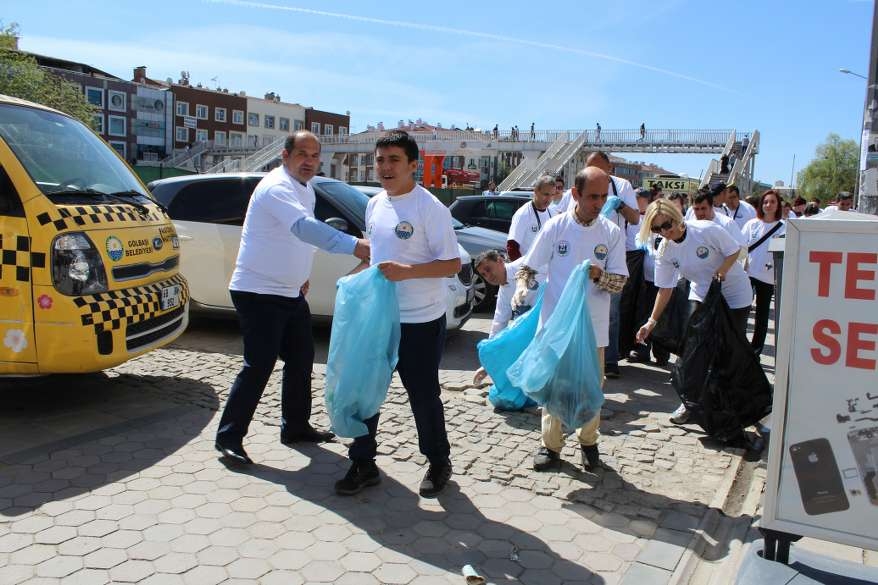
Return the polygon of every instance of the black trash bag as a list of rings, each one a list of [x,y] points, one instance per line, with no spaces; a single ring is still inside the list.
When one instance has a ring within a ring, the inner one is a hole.
[[[680,358],[672,369],[672,384],[697,423],[711,436],[721,441],[736,438],[744,428],[756,423],[771,412],[773,389],[747,339],[734,326],[729,308],[721,292],[721,283],[714,281],[704,301],[689,319]]]
[[[645,253],[641,250],[635,250],[626,252],[626,262],[629,275],[621,293],[619,323],[618,354],[620,358],[627,357],[630,351],[636,347],[635,338],[642,321],[638,321],[638,307],[642,305],[645,293],[643,267]]]
[[[681,278],[673,290],[671,298],[650,336],[653,345],[667,352],[678,356],[682,355],[682,346],[686,331],[687,322],[689,318],[689,300],[690,284],[688,280]]]

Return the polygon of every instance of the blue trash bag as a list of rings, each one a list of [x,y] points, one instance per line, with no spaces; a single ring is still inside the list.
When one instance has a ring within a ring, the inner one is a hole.
[[[400,322],[396,283],[387,280],[377,267],[373,266],[357,274],[341,278],[338,282],[325,379],[325,401],[332,429],[338,436],[350,438],[366,435],[368,431],[363,421],[377,414],[385,399],[392,375],[397,363],[400,338]]]
[[[557,307],[530,344],[507,371],[508,378],[513,385],[522,389],[525,394],[544,407],[547,412],[559,418],[568,429],[575,429],[589,421],[600,412],[604,399],[594,333],[588,307],[588,287],[593,286],[588,277],[589,262],[585,261],[573,270],[560,297]]]
[[[477,345],[480,362],[492,379],[494,383],[489,390],[488,399],[498,410],[517,411],[529,407],[536,406],[536,402],[526,396],[521,390],[510,383],[506,374],[507,369],[511,366],[533,339],[538,327],[544,287],[542,285],[532,308],[514,320],[493,338],[480,341]]]

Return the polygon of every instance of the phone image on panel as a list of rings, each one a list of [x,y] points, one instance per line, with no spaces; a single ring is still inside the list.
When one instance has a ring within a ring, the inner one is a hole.
[[[867,495],[871,504],[878,506],[878,427],[849,431],[848,438],[861,477],[865,485]]]
[[[842,480],[835,458],[828,440],[823,437],[791,445],[789,449],[804,508],[808,515],[818,515],[847,510],[849,506]]]

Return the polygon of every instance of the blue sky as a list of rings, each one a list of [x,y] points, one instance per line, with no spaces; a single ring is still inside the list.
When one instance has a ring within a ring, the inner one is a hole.
[[[181,70],[189,70],[192,81],[225,87],[257,96],[273,90],[286,100],[338,112],[351,111],[353,132],[369,124],[419,118],[446,126],[511,127],[549,129],[614,128],[705,128],[759,129],[762,139],[755,175],[762,181],[790,180],[794,154],[798,171],[813,157],[815,148],[831,132],[859,141],[866,81],[837,71],[842,67],[867,75],[873,4],[871,0],[741,0],[737,2],[650,0],[507,2],[429,2],[386,0],[377,4],[344,0],[187,0],[139,2],[6,0],[2,19],[20,24],[22,49],[83,62],[130,80],[134,66],[146,64],[150,78],[178,78]],[[709,157],[695,155],[655,156],[620,154],[632,160],[651,160],[677,172],[699,176]]]

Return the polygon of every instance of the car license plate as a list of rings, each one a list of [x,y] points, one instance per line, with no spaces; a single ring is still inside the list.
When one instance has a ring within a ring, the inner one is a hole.
[[[472,303],[474,299],[474,290],[475,289],[471,288],[467,290],[467,294],[466,298],[468,303]]]
[[[180,302],[180,286],[175,285],[162,288],[160,298],[160,306],[161,310],[167,310],[179,306]]]

